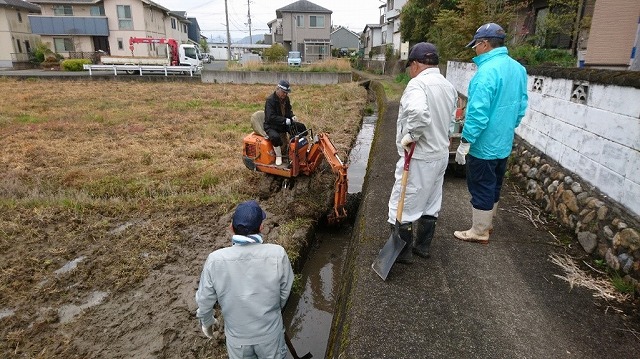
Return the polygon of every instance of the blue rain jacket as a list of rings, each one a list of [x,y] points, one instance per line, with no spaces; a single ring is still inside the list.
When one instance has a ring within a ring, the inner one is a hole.
[[[477,158],[488,160],[507,158],[511,152],[515,131],[525,113],[528,99],[527,90],[527,75],[524,67],[508,55],[507,47],[499,47],[473,58],[478,68],[477,72],[470,81],[465,121],[462,136],[471,144],[469,154]]]

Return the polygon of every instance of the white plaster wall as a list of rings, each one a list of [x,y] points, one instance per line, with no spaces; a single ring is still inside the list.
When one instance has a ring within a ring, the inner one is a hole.
[[[640,89],[589,83],[586,104],[575,103],[570,101],[574,84],[573,80],[560,79],[538,76],[529,76],[528,83],[529,105],[526,114],[516,132],[522,138],[569,170],[580,176],[613,200],[619,203],[636,215],[640,215]],[[468,95],[468,84],[476,69],[475,65],[471,63],[449,62],[447,66],[447,78],[464,96]],[[542,89],[534,90],[533,85],[536,80],[542,80]]]

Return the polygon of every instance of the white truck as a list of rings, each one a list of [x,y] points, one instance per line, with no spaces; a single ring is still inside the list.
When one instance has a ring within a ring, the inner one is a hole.
[[[302,60],[300,51],[289,51],[288,54],[287,58],[287,62],[289,66],[301,66]]]
[[[129,40],[132,56],[102,56],[100,62],[104,65],[132,65],[143,66],[147,65],[154,66],[187,66],[200,68],[203,65],[201,60],[202,56],[197,45],[189,44],[178,44],[176,40],[163,38],[141,38],[131,37]],[[168,46],[167,57],[145,57],[133,56],[134,45],[139,43],[152,44],[165,44]]]

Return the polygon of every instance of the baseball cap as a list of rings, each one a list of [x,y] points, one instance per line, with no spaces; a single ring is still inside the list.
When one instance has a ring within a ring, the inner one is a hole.
[[[472,47],[475,43],[477,39],[486,38],[498,38],[503,39],[506,37],[506,33],[503,28],[499,25],[495,23],[488,23],[479,27],[476,32],[474,36],[472,41],[465,46],[468,47]]]
[[[425,42],[421,42],[414,45],[410,50],[409,56],[406,65],[407,68],[412,61],[424,61],[428,57],[438,57],[438,52],[436,46],[431,43]]]
[[[281,89],[287,93],[291,92],[291,90],[289,82],[285,80],[279,80],[277,87]]]
[[[232,220],[232,225],[238,234],[245,234],[258,233],[263,220],[266,218],[266,213],[261,208],[256,201],[252,200],[240,203],[235,210]]]

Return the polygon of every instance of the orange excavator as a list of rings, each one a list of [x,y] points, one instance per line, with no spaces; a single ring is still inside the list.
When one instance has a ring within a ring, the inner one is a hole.
[[[274,149],[263,128],[264,118],[264,111],[257,111],[251,116],[251,121],[254,132],[244,137],[243,144],[243,162],[248,169],[286,178],[292,178],[302,175],[312,175],[325,158],[336,176],[334,191],[334,204],[332,212],[328,217],[328,223],[337,223],[347,216],[346,208],[347,194],[347,166],[339,157],[336,149],[326,133],[319,133],[314,136],[311,130],[292,136],[288,142],[288,157],[290,162],[283,165],[276,165],[276,156]]]

